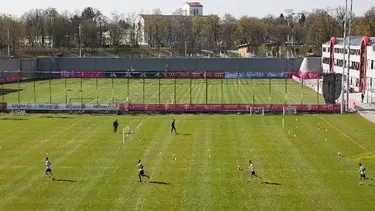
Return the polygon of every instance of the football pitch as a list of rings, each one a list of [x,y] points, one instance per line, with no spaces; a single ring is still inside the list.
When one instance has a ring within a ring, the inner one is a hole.
[[[359,165],[361,161],[367,169],[367,177],[375,177],[375,125],[357,115],[311,115],[289,116],[213,115],[145,115],[129,116],[100,115],[29,114],[17,117],[0,114],[0,210],[341,210],[375,210],[375,181],[365,181],[363,185],[359,185]],[[44,174],[46,152],[52,164],[52,168],[56,181],[48,180]],[[151,178],[138,182],[137,159],[142,159],[146,172]],[[262,180],[255,178],[253,183],[249,183],[248,160],[252,160]],[[131,122],[135,131],[123,143],[122,128]],[[170,135],[170,123],[174,117],[179,135]],[[113,134],[112,123],[117,117],[119,121],[121,132]],[[282,129],[282,118],[286,124]],[[343,157],[338,156],[337,152],[342,152]],[[177,159],[171,159],[174,153]],[[237,170],[238,165],[244,170]]]
[[[324,104],[324,99],[310,88],[305,87],[291,79],[239,79],[207,80],[199,79],[193,80],[181,79],[87,79],[55,79],[33,82],[26,82],[0,85],[0,102],[15,103],[57,103],[61,104],[76,103],[123,103],[127,102],[145,104],[183,104],[187,103],[196,104],[290,104]]]

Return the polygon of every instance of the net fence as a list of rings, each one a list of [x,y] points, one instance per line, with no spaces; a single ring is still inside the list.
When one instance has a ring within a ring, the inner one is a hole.
[[[26,80],[22,76],[16,80],[19,73],[15,72],[10,76],[16,79],[11,82],[0,84],[0,101],[10,103],[79,103],[83,102],[88,103],[125,103],[130,102],[134,104],[207,104],[285,104],[324,104],[324,100],[322,96],[312,89],[301,84],[291,79],[198,79],[155,79],[133,78],[60,78],[57,76],[39,76]],[[318,79],[310,79],[315,81],[310,81],[315,87],[320,85]]]

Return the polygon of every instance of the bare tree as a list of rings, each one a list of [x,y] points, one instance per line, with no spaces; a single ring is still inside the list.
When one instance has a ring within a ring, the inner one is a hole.
[[[221,39],[225,45],[225,48],[228,49],[233,49],[235,46],[236,45],[235,40],[235,33],[237,30],[237,19],[233,16],[229,14],[225,14],[223,18],[221,20],[221,28],[220,26],[221,32]]]

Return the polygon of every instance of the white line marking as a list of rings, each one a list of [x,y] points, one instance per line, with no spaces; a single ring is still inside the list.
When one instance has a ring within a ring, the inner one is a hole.
[[[375,156],[373,152],[372,154],[372,152],[368,150],[356,141],[341,130],[332,124],[324,118],[321,116],[319,116],[319,117],[333,128],[339,132],[344,136],[350,140],[354,143],[356,144],[363,149],[368,152],[372,155]]]
[[[142,121],[137,127],[136,129],[137,129],[142,125]]]

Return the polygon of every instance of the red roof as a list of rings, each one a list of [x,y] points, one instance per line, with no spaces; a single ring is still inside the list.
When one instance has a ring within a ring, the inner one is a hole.
[[[202,5],[198,2],[185,2],[191,7],[203,7],[203,5]]]

